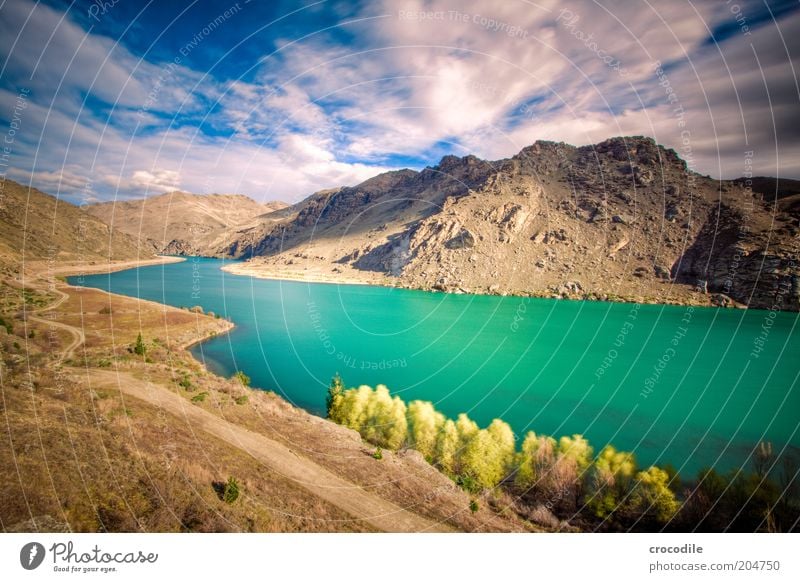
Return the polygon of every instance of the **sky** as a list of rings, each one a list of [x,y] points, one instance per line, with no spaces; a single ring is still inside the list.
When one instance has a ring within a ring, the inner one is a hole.
[[[434,166],[443,155],[473,155],[492,160],[507,158],[539,139],[587,145],[618,135],[646,135],[679,152],[693,170],[721,179],[748,174],[800,178],[800,3],[796,0],[623,1],[433,0],[314,1],[238,0],[167,2],[121,0],[61,1],[0,0],[0,131],[3,141],[1,174],[76,203],[137,198],[179,189],[197,193],[244,193],[258,200],[297,201],[319,189],[356,184],[385,170]]]

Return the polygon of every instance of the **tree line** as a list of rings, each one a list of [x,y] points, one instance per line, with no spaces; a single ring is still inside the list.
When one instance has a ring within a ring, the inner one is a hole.
[[[407,403],[397,396],[392,396],[386,386],[347,388],[338,374],[332,379],[327,396],[327,414],[331,420],[358,431],[365,440],[379,447],[391,450],[410,448],[419,451],[427,461],[449,476],[470,493],[475,493],[500,487],[527,501],[543,504],[556,515],[590,523],[599,528],[673,529],[686,530],[691,524],[702,530],[732,529],[736,531],[791,530],[797,528],[797,469],[788,468],[783,489],[768,477],[769,471],[747,475],[740,471],[722,476],[711,470],[703,470],[695,482],[683,483],[672,466],[639,467],[633,453],[618,450],[609,444],[596,451],[583,436],[578,434],[556,438],[530,431],[522,439],[520,448],[510,425],[496,418],[484,429],[462,412],[454,421],[438,411],[430,401],[415,400]],[[770,462],[763,445],[754,458],[763,465]]]

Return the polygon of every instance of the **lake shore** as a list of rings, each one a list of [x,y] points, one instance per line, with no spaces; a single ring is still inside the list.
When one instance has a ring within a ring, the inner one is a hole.
[[[58,276],[75,276],[108,273],[147,266],[162,265],[186,261],[186,257],[168,256],[160,256],[151,258],[123,261],[98,262],[94,261],[86,262],[75,261],[65,263],[61,261],[29,261],[23,264],[23,279],[27,277]]]
[[[665,283],[662,296],[601,294],[587,292],[573,291],[558,293],[548,290],[539,290],[529,291],[518,289],[506,291],[495,291],[455,288],[440,288],[415,281],[407,281],[399,277],[393,277],[383,273],[356,270],[349,265],[341,265],[331,268],[329,264],[309,260],[297,259],[291,264],[278,264],[263,260],[237,261],[225,266],[222,270],[233,274],[261,279],[313,283],[344,285],[368,285],[440,293],[551,299],[637,304],[684,306],[738,309],[758,309],[748,307],[729,298],[724,303],[720,302],[715,294],[702,294],[694,292],[686,286],[673,283]]]
[[[312,266],[306,265],[294,268],[284,265],[276,265],[262,262],[254,263],[248,262],[237,262],[224,266],[222,270],[233,274],[264,279],[314,283],[338,284],[347,285],[370,285],[395,286],[386,275],[375,273],[357,271],[345,265],[336,272],[325,270],[327,265]]]

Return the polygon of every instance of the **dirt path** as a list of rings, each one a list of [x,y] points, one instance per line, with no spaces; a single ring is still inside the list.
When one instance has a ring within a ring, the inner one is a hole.
[[[101,387],[119,390],[123,393],[154,405],[191,425],[192,430],[202,430],[217,437],[247,453],[280,474],[292,480],[313,494],[339,507],[355,518],[360,519],[381,530],[393,532],[452,531],[449,527],[429,520],[368,492],[327,470],[276,441],[225,420],[193,404],[162,386],[140,380],[126,373],[95,369],[81,370],[75,369],[82,379],[87,379],[93,388]]]

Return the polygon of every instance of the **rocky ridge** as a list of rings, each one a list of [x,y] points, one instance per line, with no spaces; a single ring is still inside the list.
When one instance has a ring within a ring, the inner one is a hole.
[[[265,275],[277,268],[289,273],[326,267],[333,273],[374,273],[383,284],[453,292],[487,293],[725,305],[797,310],[800,305],[800,272],[797,267],[800,196],[791,181],[783,180],[780,197],[770,190],[768,179],[721,181],[691,171],[677,153],[643,137],[618,137],[590,146],[575,147],[564,143],[538,141],[511,158],[490,162],[471,156],[445,156],[438,165],[420,171],[404,170],[379,175],[356,186],[322,191],[268,219],[228,236],[223,244],[207,250],[211,254],[252,258],[241,271]]]

